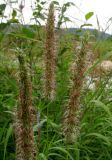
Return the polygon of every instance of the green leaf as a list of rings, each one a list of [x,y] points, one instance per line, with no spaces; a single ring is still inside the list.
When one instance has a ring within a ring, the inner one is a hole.
[[[65,13],[68,8],[72,5],[74,5],[74,3],[70,2],[68,2],[64,4],[62,8],[62,13]]]
[[[12,17],[14,20],[17,15],[16,9],[15,11],[13,8]]]
[[[67,7],[71,7],[69,6],[74,5],[72,6],[76,5],[72,2],[69,2],[65,3],[66,8]]]
[[[47,157],[42,153],[39,154],[39,159],[43,160],[47,160]]]
[[[38,12],[34,11],[36,12],[33,12],[33,16],[36,18],[40,18],[41,20],[45,20],[45,18],[44,13],[43,15],[40,11]]]
[[[38,16],[40,19],[45,20],[45,16],[43,14],[39,13]]]
[[[10,136],[11,136],[13,129],[12,125],[10,125],[7,131],[7,132],[4,145],[4,156],[3,160],[5,160],[6,152],[8,141]]]
[[[8,22],[9,24],[12,23],[19,23],[18,19],[10,19]]]
[[[85,24],[81,25],[81,28],[85,27],[92,26],[92,24]]]
[[[24,27],[22,30],[23,34],[27,37],[30,38],[34,38],[35,34],[32,28],[28,27]]]
[[[0,33],[0,42],[1,42],[4,36],[4,34],[2,33]]]
[[[82,31],[81,27],[80,29],[78,29],[77,28],[76,33],[81,33]]]
[[[69,17],[64,17],[63,20],[64,18],[64,22],[71,21]]]
[[[94,102],[96,106],[101,107],[104,109],[104,110],[108,115],[110,118],[112,116],[111,111],[110,111],[108,106],[105,105],[105,104],[98,100],[93,100],[90,102]]]
[[[68,7],[64,6],[62,8],[62,14],[64,14],[66,12],[67,8]]]
[[[68,155],[69,159],[70,160],[75,160],[73,158],[67,150],[61,147],[53,147],[51,148],[50,149],[50,150],[54,150],[55,152],[58,151],[63,153],[67,155]]]
[[[105,144],[109,146],[110,148],[111,144],[110,139],[107,137],[99,133],[90,133],[86,136],[93,136],[97,138],[99,140],[103,141],[104,143]]]
[[[46,4],[46,1],[42,1],[41,3],[42,5]]]
[[[5,23],[1,23],[0,26],[0,31],[4,30],[4,29],[9,25]]]
[[[43,7],[42,6],[38,4],[37,7],[38,12],[42,11]]]
[[[94,12],[90,12],[85,15],[85,19],[88,20],[94,15]]]
[[[65,157],[57,153],[49,153],[49,155],[47,156],[51,157],[49,156],[58,157],[64,160],[65,158]]]
[[[1,4],[0,7],[0,16],[4,15],[3,14],[4,9],[5,11],[6,5],[6,4]]]
[[[56,5],[59,5],[59,2],[55,1],[52,2]]]
[[[0,143],[1,143],[3,136],[5,132],[5,130],[7,127],[8,122],[5,122],[3,128],[1,128],[0,133]]]

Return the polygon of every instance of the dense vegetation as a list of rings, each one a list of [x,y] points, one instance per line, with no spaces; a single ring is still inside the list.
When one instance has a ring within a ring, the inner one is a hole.
[[[85,31],[81,28],[74,31],[74,34],[60,28],[63,22],[70,20],[64,14],[67,8],[74,4],[68,3],[64,4],[60,9],[60,13],[57,28],[55,28],[54,21],[54,15],[55,7],[60,4],[56,2],[50,4],[46,27],[39,25],[27,25],[21,24],[17,18],[17,12],[13,8],[12,17],[8,20],[6,24],[1,23],[0,28],[1,33],[0,34],[0,160],[53,160],[112,160],[112,97],[112,82],[111,77],[112,67],[106,70],[101,68],[102,61],[111,61],[112,49],[112,41],[111,36],[104,39],[98,38],[98,35],[100,38],[100,32],[96,30],[97,36],[89,31]],[[43,7],[45,2],[37,0],[37,7],[33,15],[37,20],[45,18],[41,12],[43,8],[39,9],[39,6]],[[0,14],[2,18],[5,7],[3,3],[0,7]],[[90,11],[85,17],[87,21],[94,14]],[[22,10],[21,5],[19,10]],[[87,25],[84,24],[83,27]]]

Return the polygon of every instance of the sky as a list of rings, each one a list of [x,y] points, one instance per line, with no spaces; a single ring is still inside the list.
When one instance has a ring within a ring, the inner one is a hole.
[[[94,16],[87,22],[89,23],[94,24],[92,25],[96,28],[98,28],[96,17],[97,15],[99,22],[99,23],[101,27],[101,29],[102,27],[104,31],[105,30],[107,26],[106,25],[110,17],[111,19],[112,15],[112,0],[72,0],[72,2],[76,2],[76,3],[79,7],[83,13],[79,12],[79,15],[78,12],[76,16],[80,18],[78,19],[84,20],[85,14],[92,11],[94,12]],[[69,13],[71,14],[69,15],[74,15],[75,18],[75,12],[76,12],[72,7]],[[107,32],[111,32],[112,26],[109,31]]]
[[[93,28],[97,28],[98,30],[98,25],[97,20],[98,17],[100,31],[101,30],[106,30],[106,32],[111,33],[112,33],[112,25],[107,31],[106,29],[108,25],[107,24],[108,20],[112,17],[112,0],[56,0],[61,4],[59,5],[63,5],[63,3],[69,2],[73,2],[77,7],[74,6],[69,8],[70,9],[66,12],[66,16],[69,16],[72,21],[71,23],[67,23],[67,27],[79,27],[83,24],[85,23],[89,23],[93,25]],[[25,8],[23,10],[24,17],[26,25],[27,24],[29,24],[31,16],[32,16],[31,5],[31,1],[33,2],[36,0],[25,0]],[[89,13],[87,12],[94,12],[94,16],[91,19],[86,22],[85,18],[85,14]],[[8,14],[10,10],[8,6],[4,14]],[[4,0],[0,0],[0,4],[2,4]],[[18,0],[18,3],[22,2],[20,1],[22,0]],[[109,24],[112,22],[110,21],[108,24]],[[49,1],[51,0],[46,0]],[[9,1],[11,0],[7,0]],[[16,0],[12,0],[14,1]],[[97,15],[97,18],[96,17]],[[64,25],[63,26],[64,28]]]

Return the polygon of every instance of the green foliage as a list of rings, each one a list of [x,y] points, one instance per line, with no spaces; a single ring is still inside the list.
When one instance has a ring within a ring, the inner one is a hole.
[[[32,40],[35,36],[35,33],[33,29],[30,27],[23,27],[22,30],[23,35],[27,38],[32,38]]]
[[[12,17],[14,20],[17,15],[16,9],[15,11],[13,8]]]
[[[69,91],[71,87],[70,78],[71,80],[72,73],[70,69],[73,62],[76,57],[77,59],[77,54],[75,46],[80,40],[83,36],[83,27],[91,26],[91,24],[86,24],[82,25],[80,30],[77,30],[81,33],[78,37],[74,34],[67,33],[62,30],[61,31],[59,42],[60,46],[58,51],[57,68],[57,93],[56,100],[52,102],[46,101],[43,97],[43,52],[44,48],[45,32],[44,27],[36,26],[25,26],[19,25],[16,29],[12,28],[12,31],[7,30],[10,27],[8,25],[11,23],[16,23],[17,11],[13,9],[11,19],[9,20],[9,24],[1,24],[0,29],[1,33],[0,34],[0,160],[15,160],[15,143],[14,126],[13,128],[14,121],[15,109],[18,105],[19,90],[18,83],[18,64],[17,60],[18,50],[23,55],[28,66],[29,72],[32,76],[33,90],[33,105],[35,109],[38,114],[40,113],[39,121],[35,123],[33,128],[34,132],[35,139],[35,143],[38,150],[37,160],[112,160],[112,92],[112,88],[111,75],[102,78],[99,85],[96,89],[92,90],[88,89],[84,89],[81,96],[81,108],[82,112],[81,121],[81,128],[80,135],[78,140],[74,145],[66,144],[62,132],[62,124],[63,118],[62,116],[69,98]],[[103,40],[99,41],[95,41],[94,47],[92,49],[93,53],[95,52],[99,52],[97,57],[94,63],[85,74],[86,76],[93,71],[95,67],[99,64],[104,60],[112,60],[112,38]],[[57,8],[59,7],[60,11],[58,25],[59,29],[63,22],[70,21],[69,17],[66,17],[65,14],[67,10],[73,3],[69,2],[65,3],[61,9],[57,1],[53,1]],[[46,16],[42,13],[44,13],[44,5],[46,5],[46,1],[37,0],[36,7],[34,10],[33,15],[37,20],[45,20]],[[0,7],[0,16],[2,16],[6,6],[4,3]],[[93,15],[93,11],[86,14],[85,19],[88,21]],[[22,41],[21,46],[19,41]],[[10,2],[15,3],[14,0]],[[5,33],[7,31],[7,35]]]
[[[60,29],[61,25],[65,22],[70,21],[69,17],[66,17],[65,14],[67,10],[70,6],[74,6],[75,4],[71,2],[66,2],[68,3],[64,3],[62,7],[59,7],[60,13],[58,17],[58,21],[57,28]]]
[[[94,12],[90,12],[85,15],[85,19],[88,20],[94,15]]]
[[[6,4],[0,4],[0,17],[3,16],[3,13],[6,7]]]
[[[56,5],[59,5],[59,2],[55,1],[52,2]]]
[[[42,48],[39,43],[38,50],[34,43],[33,47],[36,52],[33,56],[34,62],[32,65],[34,71],[33,76],[33,99],[35,108],[40,112],[40,123],[34,125],[35,139],[37,145],[39,140],[40,142],[39,146],[39,151],[38,160],[49,160],[47,159],[55,160],[59,159],[60,160],[86,160],[88,159],[93,160],[97,159],[102,160],[111,160],[112,154],[112,143],[111,139],[112,133],[112,111],[111,107],[112,103],[110,98],[111,96],[111,83],[102,81],[100,87],[95,91],[90,91],[82,93],[82,98],[81,102],[83,111],[83,114],[81,120],[81,134],[79,139],[77,143],[73,145],[69,145],[65,144],[61,130],[62,112],[63,114],[64,107],[68,99],[68,92],[70,87],[69,80],[71,74],[69,70],[71,64],[73,60],[74,54],[73,47],[74,45],[73,40],[74,36],[68,33],[61,35],[60,46],[58,62],[57,79],[58,84],[57,93],[57,97],[56,101],[52,102],[46,102],[42,97],[42,84],[41,79],[43,71],[42,66]],[[10,73],[14,70],[14,66],[12,65],[13,61],[10,61],[10,56],[6,57],[5,53],[1,52],[1,63],[0,77],[0,99],[1,113],[0,117],[2,117],[0,121],[0,156],[6,160],[15,160],[15,144],[13,130],[12,126],[13,120],[12,122],[13,109],[17,104],[18,87],[14,77]],[[30,34],[30,28],[24,28],[26,29],[21,31],[26,35],[26,39],[33,38],[31,30]],[[40,141],[37,132],[40,128],[41,134]],[[108,83],[110,88],[106,89],[105,86]],[[98,46],[106,44],[102,42]],[[26,46],[26,41],[23,41]],[[27,47],[27,54],[29,51]],[[106,152],[102,152],[103,149]],[[108,57],[107,55],[103,57]],[[107,50],[105,47],[105,51]]]
[[[44,8],[46,4],[46,1],[39,0],[35,0],[38,2],[36,2],[36,6],[34,10],[33,11],[33,15],[35,20],[38,25],[41,25],[40,20],[44,21],[46,18],[45,13],[42,12],[45,12]]]
[[[93,25],[91,24],[84,24],[80,26],[82,27],[81,28],[85,27],[89,27]]]

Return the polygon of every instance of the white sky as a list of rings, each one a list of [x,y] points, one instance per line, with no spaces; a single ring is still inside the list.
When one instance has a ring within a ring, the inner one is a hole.
[[[70,2],[68,1],[75,3],[80,9],[75,8],[77,7],[69,7],[71,8],[67,11],[66,15],[70,17],[73,22],[74,23],[68,23],[67,26],[70,27],[78,27],[83,24],[84,24],[85,20],[85,14],[92,11],[93,13],[94,11],[94,15],[90,20],[89,19],[87,23],[91,23],[92,24],[94,28],[98,28],[97,24],[96,15],[98,16],[99,22],[102,29],[105,30],[107,22],[112,16],[112,0],[58,0],[58,1],[61,5],[65,2]],[[26,0],[26,2],[25,7],[23,11],[26,24],[27,23],[29,23],[32,13],[31,8],[31,0]],[[112,33],[112,26],[110,26],[110,29],[106,32]],[[7,14],[9,10],[7,7],[6,14]],[[0,0],[0,5],[3,1],[5,0]],[[18,0],[19,2],[22,0]],[[36,0],[32,0],[33,2]],[[46,0],[49,1],[51,0]]]

